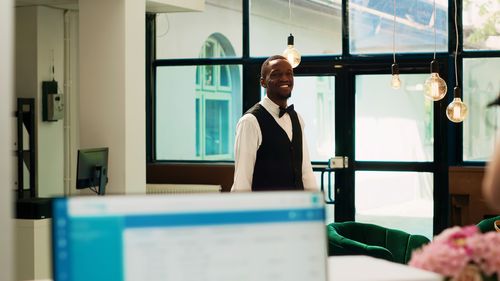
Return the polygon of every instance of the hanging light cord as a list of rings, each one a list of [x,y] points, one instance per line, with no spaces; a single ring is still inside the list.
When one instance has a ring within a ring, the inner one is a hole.
[[[457,61],[458,51],[459,37],[458,33],[457,16],[457,0],[454,0],[454,9],[455,7],[454,16],[454,22],[455,28],[456,42],[455,55],[454,59],[455,65],[455,81],[457,88],[458,86],[458,80]]]
[[[436,27],[437,23],[436,5],[436,1],[434,0],[433,3],[433,13],[434,19],[433,17],[434,33],[434,54],[433,58],[435,61],[436,57],[437,41]]]
[[[395,57],[396,49],[395,45],[396,43],[396,39],[395,41],[396,33],[396,0],[394,0],[393,3],[393,62],[396,63],[396,55]]]
[[[291,18],[292,14],[291,7],[291,0],[288,1],[289,11],[289,25],[291,25]]]

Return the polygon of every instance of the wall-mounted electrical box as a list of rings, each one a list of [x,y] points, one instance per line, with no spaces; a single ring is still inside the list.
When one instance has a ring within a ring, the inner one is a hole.
[[[56,121],[62,119],[64,116],[64,103],[63,94],[58,93],[57,81],[42,81],[42,121]]]
[[[63,119],[64,115],[64,102],[63,95],[61,94],[49,94],[48,97],[47,119],[50,120],[58,120]]]

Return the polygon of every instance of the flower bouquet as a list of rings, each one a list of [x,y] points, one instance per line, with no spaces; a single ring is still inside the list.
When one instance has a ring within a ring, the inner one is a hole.
[[[500,281],[500,232],[493,232],[481,233],[477,227],[473,225],[472,226],[460,227],[456,226],[445,230],[440,234],[436,236],[432,242],[413,252],[409,264],[411,266],[426,270],[435,272],[445,276],[448,280],[458,281],[475,280],[473,281],[490,280],[495,280]]]

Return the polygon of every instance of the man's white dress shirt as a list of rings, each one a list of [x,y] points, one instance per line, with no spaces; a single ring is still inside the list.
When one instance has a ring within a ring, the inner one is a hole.
[[[231,191],[252,191],[252,181],[257,152],[262,142],[262,134],[256,117],[252,114],[245,114],[240,119],[236,128],[236,135],[234,153],[235,151],[235,167],[234,182]],[[302,131],[302,142],[303,146],[302,151],[303,156],[302,167],[302,179],[305,190],[319,190],[313,172],[304,131],[304,123],[302,117],[297,113]],[[273,117],[278,124],[287,134],[290,140],[292,140],[292,124],[291,119],[288,113],[279,118],[279,106],[265,96],[260,103]]]

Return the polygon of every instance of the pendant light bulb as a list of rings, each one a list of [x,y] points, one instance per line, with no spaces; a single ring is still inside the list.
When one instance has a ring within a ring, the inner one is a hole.
[[[287,47],[284,51],[282,55],[288,60],[292,67],[293,68],[297,67],[300,64],[301,60],[301,55],[298,51],[294,46],[294,38],[292,34],[288,37],[288,42]]]
[[[431,63],[431,76],[425,81],[424,86],[424,93],[426,97],[434,101],[438,101],[444,98],[446,94],[447,90],[447,86],[445,81],[439,76],[439,72],[438,63],[435,59]]]
[[[453,101],[448,105],[446,110],[446,114],[449,120],[455,123],[459,123],[463,121],[467,117],[468,111],[468,109],[466,105],[462,101],[460,97],[460,90],[459,86],[454,88],[454,93],[455,93]]]
[[[391,87],[396,90],[400,89],[401,85],[401,81],[399,77],[399,75],[395,74],[396,75],[392,75],[391,83]]]
[[[392,63],[392,72],[391,87],[396,90],[401,88],[401,81],[399,75],[399,71],[398,64],[394,63],[393,65]]]

